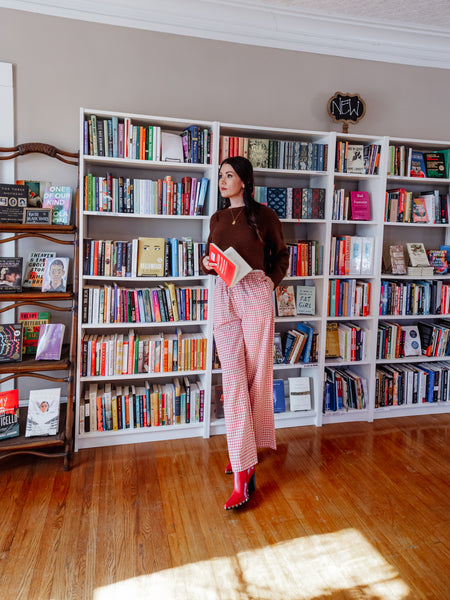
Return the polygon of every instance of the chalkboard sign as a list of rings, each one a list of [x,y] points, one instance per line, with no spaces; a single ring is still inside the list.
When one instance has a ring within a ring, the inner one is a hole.
[[[25,211],[24,223],[29,224],[52,224],[52,208],[26,208]]]
[[[348,122],[356,123],[365,115],[365,103],[359,95],[355,94],[352,95],[347,93],[336,92],[328,101],[328,113],[336,122],[343,121],[344,123],[344,132],[348,131]]]

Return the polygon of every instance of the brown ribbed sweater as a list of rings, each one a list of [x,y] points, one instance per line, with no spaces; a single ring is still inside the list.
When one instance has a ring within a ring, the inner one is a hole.
[[[212,216],[210,222],[210,232],[207,244],[206,255],[209,255],[209,245],[211,241],[224,251],[231,246],[245,259],[254,270],[263,270],[272,280],[275,287],[279,284],[285,275],[289,265],[289,256],[288,249],[284,241],[281,222],[275,212],[264,205],[260,205],[257,220],[263,241],[261,242],[248,224],[243,209],[239,214],[240,208],[233,209],[234,217],[237,217],[236,223],[232,226],[233,216],[231,209],[222,209],[215,212]],[[202,265],[203,271],[208,274],[216,274],[214,270],[207,271]]]

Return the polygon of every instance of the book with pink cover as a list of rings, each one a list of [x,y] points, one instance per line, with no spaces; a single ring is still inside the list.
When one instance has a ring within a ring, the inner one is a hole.
[[[60,360],[62,344],[64,335],[65,325],[58,323],[41,324],[36,354],[36,360]]]
[[[351,210],[352,220],[357,220],[370,221],[371,217],[370,204],[370,197],[369,192],[365,191],[350,191],[350,196]]]
[[[252,271],[252,267],[245,261],[233,247],[229,247],[227,250],[223,251],[211,242],[209,250],[209,260],[217,265],[215,270],[225,283],[231,288],[246,275]]]

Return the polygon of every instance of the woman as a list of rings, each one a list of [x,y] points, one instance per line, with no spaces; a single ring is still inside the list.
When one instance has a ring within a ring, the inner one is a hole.
[[[284,277],[289,263],[289,254],[283,239],[281,223],[273,210],[253,200],[254,181],[252,164],[247,159],[238,156],[225,159],[221,165],[219,175],[219,189],[224,200],[224,207],[211,216],[207,253],[203,258],[203,271],[213,275],[215,264],[208,259],[209,243],[213,242],[224,251],[231,246],[249,263],[253,270],[230,289],[219,277],[216,283],[214,299],[214,336],[221,365],[224,395],[224,408],[229,456],[230,460],[225,472],[233,473],[234,485],[233,493],[224,506],[226,510],[240,506],[247,502],[254,486],[258,447],[276,448],[273,403],[273,348],[274,322],[272,292]]]

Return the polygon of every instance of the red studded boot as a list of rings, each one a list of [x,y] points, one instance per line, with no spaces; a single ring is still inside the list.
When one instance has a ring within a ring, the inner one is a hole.
[[[234,488],[232,494],[224,506],[224,510],[228,510],[239,507],[248,502],[250,494],[255,490],[255,468],[254,466],[246,470],[239,472],[233,473]]]

